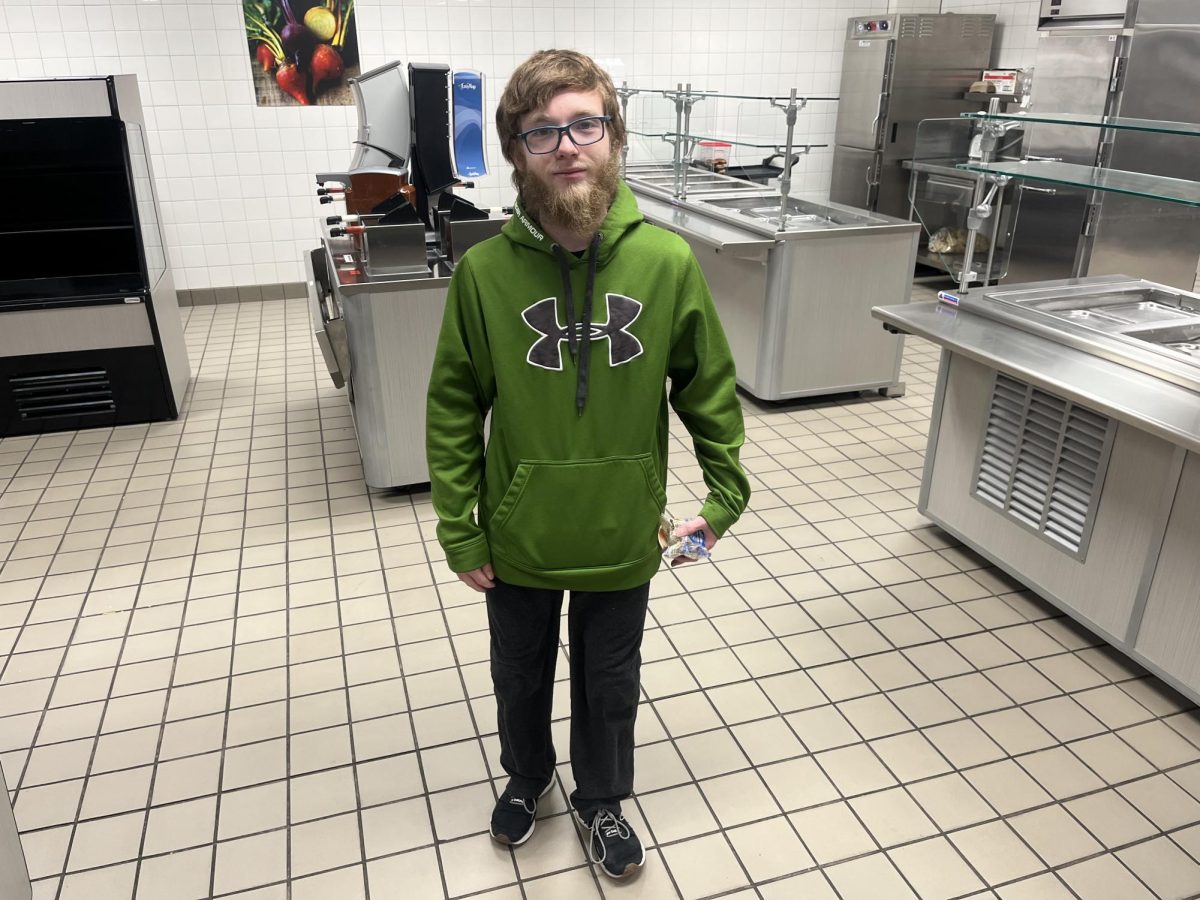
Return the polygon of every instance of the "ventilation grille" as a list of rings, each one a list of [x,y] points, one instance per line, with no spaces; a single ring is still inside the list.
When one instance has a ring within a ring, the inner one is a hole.
[[[939,15],[906,15],[899,17],[898,36],[903,39],[922,38],[931,38],[937,35],[939,24],[943,21]],[[967,40],[992,37],[995,22],[987,16],[977,15],[959,15],[954,18],[960,22],[962,39]]]
[[[107,371],[100,367],[84,370],[47,374],[11,376],[9,382],[17,410],[23,420],[33,420],[113,412],[116,408]]]
[[[994,20],[985,16],[964,15],[961,24],[962,29],[961,33],[964,40],[979,38],[988,38],[992,36],[994,29]]]
[[[1113,422],[1104,416],[1002,374],[996,374],[974,489],[975,495],[1055,545],[1082,558],[1086,549],[1113,434]]]

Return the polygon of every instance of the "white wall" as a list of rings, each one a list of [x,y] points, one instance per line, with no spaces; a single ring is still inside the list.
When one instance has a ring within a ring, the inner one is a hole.
[[[942,0],[890,0],[888,10],[892,13],[939,13]]]
[[[238,0],[6,0],[0,7],[0,78],[136,73],[141,84],[149,141],[172,267],[179,288],[205,288],[302,280],[301,255],[317,240],[317,217],[331,210],[315,203],[311,173],[345,166],[356,119],[353,107],[259,108],[255,104]],[[878,12],[935,12],[939,0],[749,0],[586,0],[358,0],[356,7],[363,69],[394,60],[440,62],[480,69],[490,78],[490,119],[496,97],[514,66],[536,49],[553,46],[576,48],[596,56],[616,79],[640,87],[662,87],[690,81],[697,87],[739,93],[782,93],[794,85],[803,92],[837,94],[845,19]],[[945,11],[1002,12],[1008,38],[1016,37],[1036,1],[944,0]],[[486,206],[509,202],[512,191],[497,147],[489,149],[493,173],[480,181],[474,200]],[[797,190],[812,197],[827,191],[831,151],[817,151],[797,168]],[[799,132],[813,143],[832,143],[833,106],[814,105],[801,114]],[[750,103],[721,110],[747,122],[757,112],[757,129],[769,131],[777,121],[781,143],[783,118]],[[1001,64],[1016,64],[1005,50]]]

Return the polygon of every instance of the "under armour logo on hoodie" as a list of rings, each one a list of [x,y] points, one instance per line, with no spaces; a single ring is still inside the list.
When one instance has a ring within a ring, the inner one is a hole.
[[[592,341],[608,338],[609,344],[609,364],[614,367],[629,362],[643,353],[643,347],[638,338],[628,332],[628,327],[639,317],[643,305],[638,301],[620,294],[606,293],[605,300],[608,315],[606,323],[590,323],[587,338]],[[527,361],[533,366],[554,371],[562,371],[562,344],[569,339],[568,328],[559,323],[557,312],[557,299],[550,296],[533,304],[522,311],[523,320],[541,336],[532,346],[527,355]],[[575,325],[579,338],[583,337],[584,323]]]

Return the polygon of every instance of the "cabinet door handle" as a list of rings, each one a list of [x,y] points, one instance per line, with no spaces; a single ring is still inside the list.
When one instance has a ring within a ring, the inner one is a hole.
[[[878,126],[883,115],[886,102],[889,95],[885,92],[880,94],[877,104],[877,111],[870,127],[876,147],[880,142],[880,136],[878,132]]]
[[[1044,188],[1031,186],[1023,183],[1019,185],[1022,192],[1030,192],[1051,195],[1057,195],[1057,190],[1053,188]]]
[[[864,178],[866,185],[865,204],[869,206],[871,202],[871,195],[872,189],[878,182],[872,178],[872,174],[875,167],[873,163],[865,169]]]
[[[1040,156],[1028,154],[1024,156],[1024,161],[1036,161],[1057,162],[1062,161],[1062,157],[1056,157]]]

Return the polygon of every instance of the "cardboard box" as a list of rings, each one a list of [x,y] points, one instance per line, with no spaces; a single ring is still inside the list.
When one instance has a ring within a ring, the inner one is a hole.
[[[1005,70],[984,70],[982,81],[993,84],[997,94],[1006,95],[1015,95],[1017,91],[1018,75],[1019,70],[1013,69]]]

